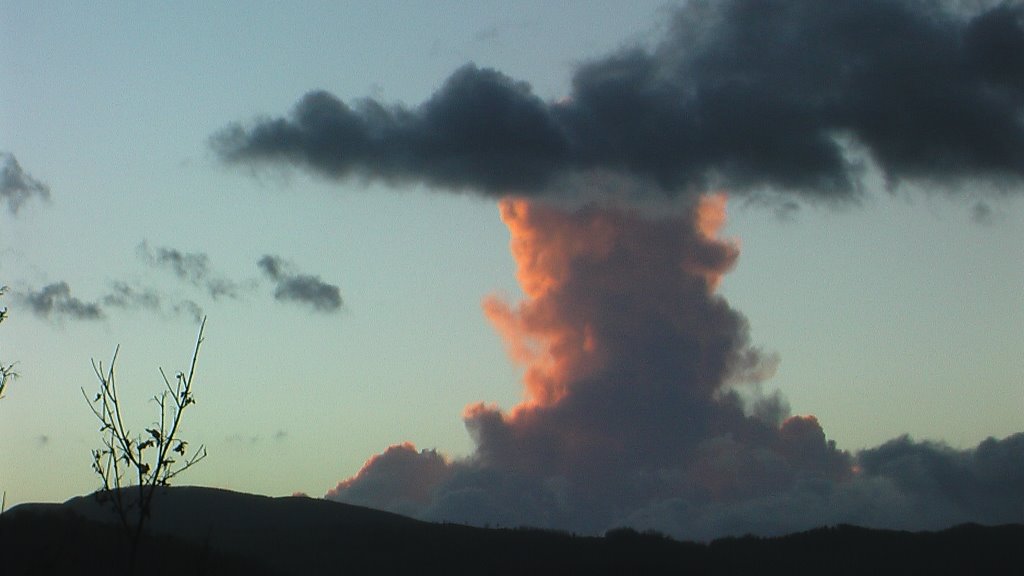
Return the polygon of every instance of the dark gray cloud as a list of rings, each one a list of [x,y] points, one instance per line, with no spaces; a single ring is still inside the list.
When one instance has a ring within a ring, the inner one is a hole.
[[[211,140],[217,152],[227,162],[280,162],[300,165],[331,178],[360,177],[390,181],[420,181],[446,189],[470,189],[488,195],[588,196],[592,192],[577,184],[614,175],[641,184],[631,190],[655,191],[647,197],[670,197],[722,187],[738,191],[770,189],[835,200],[857,196],[866,160],[871,159],[891,185],[910,182],[953,188],[967,179],[1004,188],[1020,187],[1024,170],[1024,5],[1008,2],[967,14],[948,10],[949,4],[902,0],[840,0],[824,4],[816,0],[692,0],[676,11],[665,39],[653,47],[624,50],[577,68],[568,97],[556,102],[541,101],[526,84],[494,70],[467,65],[450,76],[438,92],[418,106],[389,105],[368,98],[349,104],[321,90],[302,97],[291,116],[229,126]]]
[[[17,214],[22,205],[31,198],[36,197],[42,200],[48,200],[50,196],[50,190],[49,186],[33,177],[28,173],[24,171],[13,154],[0,151],[0,162],[2,162],[2,169],[0,169],[0,202],[6,202],[9,211],[13,214]]]
[[[150,247],[148,243],[144,241],[138,247],[139,256],[150,265],[167,269],[180,279],[205,290],[215,299],[222,297],[238,298],[240,293],[240,286],[235,282],[217,275],[211,270],[209,258],[207,254],[200,252],[182,252],[176,249],[167,247]]]
[[[792,415],[781,395],[760,395],[758,380],[769,377],[777,360],[750,345],[745,318],[716,293],[717,284],[738,259],[737,247],[715,236],[724,219],[723,198],[702,199],[685,216],[650,220],[633,213],[589,206],[572,213],[524,199],[501,201],[502,219],[508,225],[524,300],[514,306],[493,298],[484,303],[485,312],[505,339],[512,358],[524,365],[524,401],[506,412],[484,402],[468,406],[462,415],[476,448],[467,458],[447,460],[432,450],[417,451],[410,443],[390,447],[328,493],[329,498],[435,520],[511,526],[529,525],[596,534],[621,525],[654,529],[682,538],[707,539],[729,534],[779,534],[842,522],[881,527],[917,529],[942,528],[958,522],[1023,522],[1024,510],[1024,433],[961,451],[902,438],[856,455],[838,449],[813,415]]]
[[[322,281],[320,277],[302,274],[294,274],[289,271],[290,266],[280,257],[271,255],[265,255],[258,260],[257,265],[275,284],[274,298],[280,301],[290,301],[308,304],[318,311],[327,312],[334,312],[340,309],[344,303],[340,294],[340,290],[337,286]]]
[[[257,262],[257,266],[274,281],[287,277],[285,270],[288,264],[280,257],[269,255],[263,255]]]
[[[70,286],[64,281],[49,284],[36,291],[31,291],[20,295],[22,299],[29,307],[33,314],[41,318],[54,319],[63,318],[79,320],[95,320],[103,318],[105,314],[99,303],[83,301],[72,295]]]

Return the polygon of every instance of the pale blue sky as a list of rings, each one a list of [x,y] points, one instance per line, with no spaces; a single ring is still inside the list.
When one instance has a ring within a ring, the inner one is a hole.
[[[206,140],[229,122],[285,113],[307,91],[321,87],[348,101],[368,96],[414,106],[429,96],[453,70],[470,61],[525,81],[546,101],[566,95],[574,65],[658,36],[666,17],[664,2],[595,2],[195,3],[188,5],[136,1],[95,3],[0,2],[0,150],[14,154],[25,170],[51,187],[51,202],[28,202],[16,215],[0,212],[0,280],[16,293],[64,280],[83,301],[98,299],[118,280],[199,302],[210,317],[196,391],[199,403],[187,421],[186,438],[207,444],[211,456],[183,481],[274,495],[303,491],[320,496],[389,444],[405,441],[458,456],[473,449],[460,418],[463,406],[480,400],[508,407],[520,400],[519,374],[479,309],[483,296],[518,294],[507,234],[493,200],[358,182],[326,182],[298,172],[253,174],[218,163]],[[890,192],[878,187],[858,206],[805,205],[791,214],[735,198],[726,232],[743,244],[738,268],[723,281],[722,292],[750,320],[752,339],[782,360],[767,388],[781,390],[797,414],[814,414],[839,447],[856,451],[905,433],[965,448],[988,436],[1002,437],[1021,430],[1024,418],[1024,204],[1018,194]],[[21,375],[0,404],[0,483],[10,503],[62,500],[97,488],[88,453],[100,440],[78,387],[94,388],[90,358],[107,361],[118,343],[123,392],[140,427],[148,425],[153,406],[144,402],[161,385],[157,368],[182,369],[189,358],[197,326],[189,316],[112,309],[101,321],[41,320],[8,294],[11,319],[0,327],[0,359],[17,361]],[[340,288],[345,305],[337,314],[320,314],[298,304],[278,303],[254,263],[272,253]],[[141,243],[207,254],[214,274],[244,284],[237,299],[215,299],[139,259],[136,246]],[[992,209],[988,223],[971,217],[979,200]]]

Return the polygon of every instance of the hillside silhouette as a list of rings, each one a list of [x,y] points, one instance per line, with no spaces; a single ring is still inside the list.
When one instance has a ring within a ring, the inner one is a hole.
[[[985,526],[963,525],[936,532],[907,532],[870,529],[843,525],[772,538],[732,537],[705,543],[680,542],[655,533],[640,533],[626,527],[610,531],[603,537],[578,536],[562,532],[523,528],[485,528],[423,522],[395,514],[308,497],[272,498],[209,488],[179,487],[164,489],[155,500],[150,535],[143,541],[140,553],[142,574],[238,574],[269,575],[446,573],[453,574],[1015,574],[1024,573],[1020,551],[1024,541],[1024,525]],[[119,573],[129,544],[109,513],[88,495],[59,504],[30,504],[18,506],[0,516],[0,573],[7,575]]]

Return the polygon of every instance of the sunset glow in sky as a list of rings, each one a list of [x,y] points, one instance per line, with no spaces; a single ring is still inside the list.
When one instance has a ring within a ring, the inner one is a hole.
[[[774,533],[838,521],[925,529],[956,521],[1024,521],[1024,58],[1024,10],[1018,2],[954,8],[897,1],[838,2],[828,11],[811,1],[729,2],[403,2],[0,3],[0,282],[10,317],[0,327],[0,359],[20,372],[0,403],[0,484],[8,503],[62,501],[98,488],[89,457],[101,437],[79,390],[97,386],[90,361],[108,362],[117,345],[119,378],[136,430],[150,426],[162,367],[170,373],[187,367],[201,317],[209,318],[184,437],[210,454],[180,481],[274,496],[303,492],[439,520],[542,526],[596,532],[624,523],[697,539],[744,531]]]

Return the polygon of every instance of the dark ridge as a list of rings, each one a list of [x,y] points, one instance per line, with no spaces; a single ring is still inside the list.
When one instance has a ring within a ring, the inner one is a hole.
[[[34,575],[127,574],[128,542],[119,526],[88,520],[65,506],[33,506],[8,511],[0,516],[0,574],[7,576]],[[182,538],[169,535],[153,535],[140,542],[139,556],[143,559],[141,572],[150,576],[177,576],[192,574],[279,576],[285,572],[272,571],[255,558],[244,558],[195,540],[188,535]]]
[[[618,528],[601,537],[579,536],[564,532],[526,528],[493,529],[423,522],[389,513],[308,497],[273,498],[205,488],[172,488],[159,495],[152,513],[152,533],[142,542],[143,574],[237,574],[270,575],[447,573],[452,574],[788,574],[1020,574],[1023,568],[1019,551],[1024,541],[1024,525],[982,526],[971,523],[936,532],[910,532],[872,529],[843,525],[772,538],[748,536],[719,539],[709,544],[676,541],[660,533]],[[17,506],[0,517],[0,575],[121,573],[129,542],[92,496],[83,496],[62,504]]]

